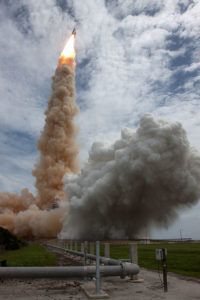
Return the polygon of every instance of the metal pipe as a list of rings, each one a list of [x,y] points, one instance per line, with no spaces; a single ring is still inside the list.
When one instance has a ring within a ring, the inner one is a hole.
[[[94,294],[99,295],[101,294],[100,289],[100,242],[98,241],[96,241],[96,293]]]
[[[94,277],[96,273],[96,266],[73,266],[71,267],[6,267],[0,268],[0,278],[64,278],[71,277],[69,278],[82,277]],[[101,276],[120,276],[122,277],[133,274],[137,274],[139,272],[139,268],[136,264],[124,263],[118,266],[100,266],[100,272]]]
[[[60,247],[50,244],[44,244],[44,245],[52,247],[66,252],[73,255],[78,256],[84,257],[84,252],[77,251],[64,248]],[[114,259],[110,258],[102,257],[100,255],[100,263],[106,265],[120,265],[122,261]],[[96,260],[96,255],[91,254],[87,254],[86,257],[91,260]]]
[[[87,248],[88,246],[87,241],[84,241],[84,265],[87,265]]]
[[[133,263],[133,244],[131,244],[129,245],[130,257],[130,262]],[[133,275],[132,276],[131,274],[130,279],[133,280]]]

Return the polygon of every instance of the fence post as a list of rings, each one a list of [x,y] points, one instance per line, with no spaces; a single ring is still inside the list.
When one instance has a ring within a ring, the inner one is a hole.
[[[84,265],[87,265],[87,249],[88,245],[87,241],[84,241]]]
[[[98,241],[96,241],[96,290],[95,295],[100,295],[102,294],[100,290],[100,242]]]
[[[110,244],[109,243],[105,243],[104,246],[104,256],[108,258],[110,258]]]
[[[133,263],[138,264],[138,252],[137,243],[131,243],[129,244],[130,250],[130,262]],[[130,279],[133,280],[138,280],[138,276],[136,275],[130,275]]]
[[[81,252],[84,252],[84,243],[81,243]]]
[[[93,254],[94,256],[94,243],[92,242],[90,242],[90,254]]]
[[[78,247],[77,246],[77,242],[75,242],[75,251],[77,251]]]

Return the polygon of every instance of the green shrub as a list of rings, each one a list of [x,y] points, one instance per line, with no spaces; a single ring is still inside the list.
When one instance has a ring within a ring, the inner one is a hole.
[[[1,227],[0,228],[0,245],[3,245],[5,248],[5,250],[14,250],[18,249],[26,244],[23,240],[15,236],[8,231],[8,230]]]

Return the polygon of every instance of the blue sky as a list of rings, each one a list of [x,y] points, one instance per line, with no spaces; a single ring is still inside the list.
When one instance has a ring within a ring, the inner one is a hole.
[[[200,151],[199,127],[200,123],[199,113],[200,77],[200,18],[200,1],[178,0],[97,0],[93,1],[69,0],[21,0],[15,1],[5,0],[0,2],[0,94],[1,98],[0,113],[0,161],[1,165],[0,180],[0,191],[19,192],[22,188],[27,187],[34,193],[34,179],[31,174],[34,165],[39,155],[37,151],[37,141],[44,124],[44,113],[51,90],[51,78],[56,67],[59,55],[73,28],[77,27],[76,58],[76,79],[77,101],[80,108],[80,113],[76,120],[80,130],[78,138],[81,146],[80,153],[81,162],[86,161],[91,143],[96,140],[112,141],[119,137],[121,128],[126,127],[136,128],[140,116],[145,112],[149,112],[157,116],[181,122],[187,133],[190,144]],[[152,236],[177,237],[181,229],[184,236],[200,238],[200,234],[198,230],[200,223],[200,203],[197,206],[186,211],[181,211],[179,220],[167,231],[161,232],[155,231]]]

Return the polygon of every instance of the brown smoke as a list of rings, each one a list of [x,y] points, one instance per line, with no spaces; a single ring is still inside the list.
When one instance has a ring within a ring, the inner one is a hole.
[[[62,199],[66,196],[63,191],[64,186],[62,180],[65,173],[69,171],[74,172],[78,170],[77,156],[78,152],[78,148],[75,141],[77,130],[73,120],[78,111],[78,108],[75,102],[75,94],[74,71],[68,67],[69,66],[60,62],[53,78],[52,88],[53,92],[49,100],[47,112],[45,112],[46,116],[46,121],[44,129],[38,142],[38,150],[40,150],[40,158],[32,173],[36,178],[36,187],[38,191],[39,200],[38,204],[40,208],[50,209],[52,203],[57,199]]]
[[[38,149],[40,152],[40,157],[32,173],[36,178],[36,186],[38,194],[35,198],[27,189],[21,190],[21,195],[13,194],[6,192],[0,194],[0,226],[1,226],[22,237],[55,237],[61,229],[61,219],[66,211],[67,207],[66,195],[63,189],[64,185],[62,179],[65,173],[69,172],[77,172],[79,164],[77,159],[78,147],[76,140],[77,129],[74,123],[74,118],[78,111],[78,107],[75,102],[75,78],[74,69],[75,63],[73,58],[67,58],[61,55],[55,74],[52,79],[52,88],[53,92],[49,100],[46,112],[46,119],[44,128],[38,141]],[[60,207],[54,210],[51,209],[53,202],[59,202]]]
[[[21,195],[13,194],[12,194],[8,192],[4,192],[0,194],[0,208],[3,209],[9,209],[13,211],[15,213],[26,210],[31,204],[35,203],[35,197],[27,190],[29,189],[24,189],[21,191]]]

